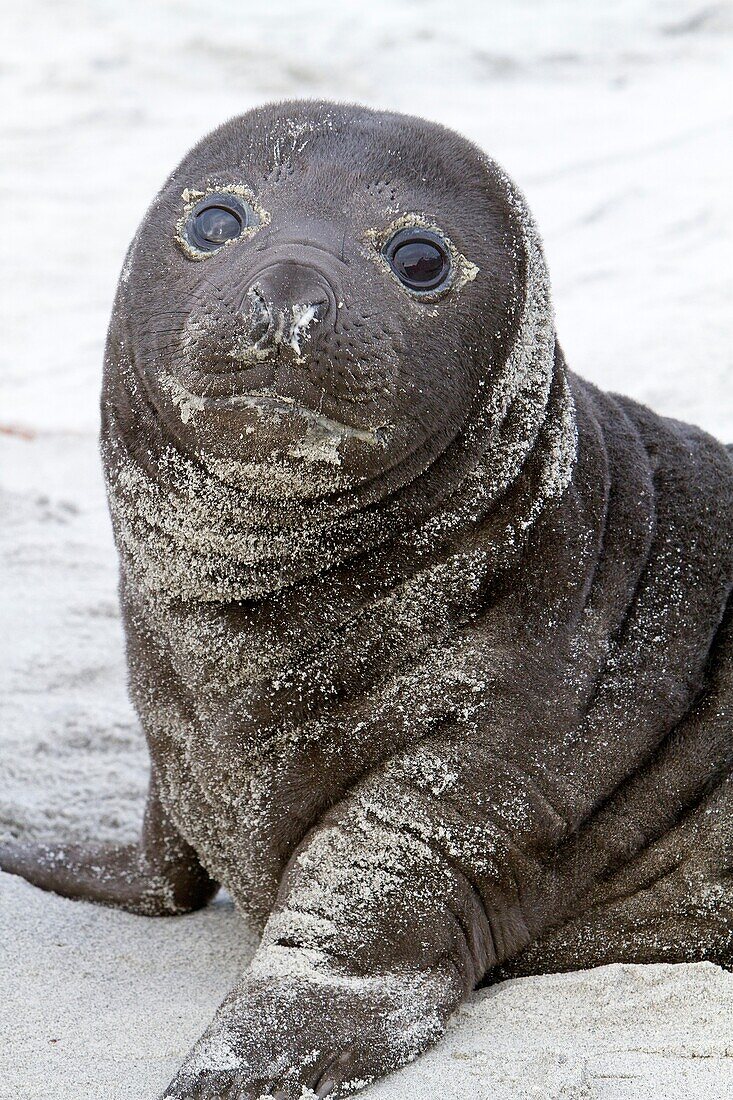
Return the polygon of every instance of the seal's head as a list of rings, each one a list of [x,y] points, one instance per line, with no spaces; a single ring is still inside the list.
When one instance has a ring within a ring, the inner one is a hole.
[[[443,452],[464,426],[480,391],[505,360],[521,306],[525,256],[518,244],[517,215],[504,175],[469,142],[436,124],[352,106],[302,102],[266,106],[230,121],[200,142],[173,173],[149,209],[130,250],[123,275],[120,305],[129,355],[142,392],[171,439],[185,451],[256,479],[277,468],[286,490],[305,497],[377,482],[387,491],[412,480]]]

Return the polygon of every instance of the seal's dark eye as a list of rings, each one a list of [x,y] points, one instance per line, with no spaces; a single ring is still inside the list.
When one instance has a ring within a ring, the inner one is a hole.
[[[210,207],[197,214],[194,222],[196,233],[206,241],[215,244],[221,244],[239,235],[242,227],[239,217],[231,211],[218,207]]]
[[[254,222],[255,216],[251,207],[233,195],[210,195],[193,210],[188,227],[188,236],[194,247],[201,251],[215,251],[227,242],[240,236],[243,229]]]
[[[416,228],[403,230],[394,235],[384,249],[384,253],[393,271],[403,284],[414,291],[433,291],[445,283],[450,273],[450,257],[444,240],[435,232]]]

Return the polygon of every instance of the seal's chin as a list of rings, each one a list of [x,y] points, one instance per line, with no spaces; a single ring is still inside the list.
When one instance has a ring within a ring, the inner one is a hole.
[[[235,478],[270,484],[273,493],[309,497],[346,490],[380,477],[393,461],[390,445],[394,442],[394,427],[386,422],[374,424],[353,424],[329,415],[267,385],[229,394],[197,392],[169,375],[164,377],[159,392],[165,399],[162,404],[156,401],[159,415],[182,448],[219,471],[225,470],[227,479]]]

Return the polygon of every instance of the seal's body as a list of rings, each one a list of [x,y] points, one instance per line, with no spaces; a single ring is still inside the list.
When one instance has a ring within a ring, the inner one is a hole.
[[[569,373],[557,343],[542,250],[522,198],[500,169],[458,136],[417,119],[313,102],[264,108],[224,125],[189,154],[154,201],[127,255],[111,325],[104,381],[102,448],[120,569],[132,694],[149,742],[153,769],[141,845],[104,851],[4,848],[2,864],[47,888],[155,915],[204,905],[221,882],[265,932],[257,956],[165,1094],[172,1097],[344,1094],[414,1057],[438,1035],[461,998],[487,977],[611,962],[732,958],[730,844],[733,678],[730,596],[733,579],[733,465],[726,449],[701,431],[599,391]]]

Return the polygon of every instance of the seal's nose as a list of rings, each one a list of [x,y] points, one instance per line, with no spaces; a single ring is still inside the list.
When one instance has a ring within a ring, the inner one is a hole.
[[[284,260],[270,265],[256,276],[253,284],[274,312],[286,312],[296,305],[322,305],[325,309],[329,301],[328,289],[323,276],[311,266],[292,260]]]
[[[249,322],[251,342],[261,351],[278,346],[289,347],[298,357],[302,353],[304,341],[313,336],[314,329],[325,320],[331,309],[331,295],[323,277],[311,267],[292,261],[281,261],[270,266],[256,276],[246,293],[244,303]]]

